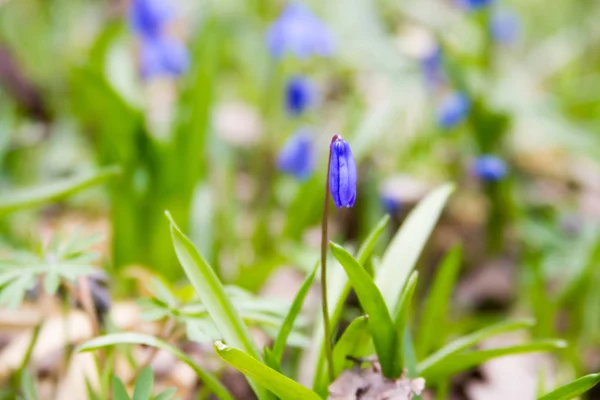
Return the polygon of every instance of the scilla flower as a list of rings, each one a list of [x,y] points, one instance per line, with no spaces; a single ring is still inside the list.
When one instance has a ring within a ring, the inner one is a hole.
[[[179,76],[189,68],[189,54],[183,43],[177,39],[169,36],[166,29],[167,25],[175,16],[168,0],[132,0],[129,12],[129,22],[132,29],[139,39],[140,47],[140,73],[143,78],[151,78],[157,76]]]
[[[311,82],[306,78],[301,76],[297,76],[290,79],[287,84],[285,96],[286,98],[286,108],[289,114],[294,115],[301,115],[306,109],[312,105],[315,97],[314,88]]]
[[[335,205],[338,209],[344,207],[349,208],[354,206],[356,198],[357,173],[355,161],[349,145],[341,136],[337,135],[331,141],[329,175],[329,185],[332,197]]]
[[[470,108],[470,101],[464,94],[455,92],[447,94],[443,97],[438,105],[437,112],[437,120],[439,126],[445,129],[449,129],[461,123],[468,115]]]
[[[431,50],[420,59],[421,70],[428,86],[434,89],[442,87],[445,82],[442,60],[442,53],[439,46],[434,46]]]
[[[285,144],[279,154],[277,161],[277,165],[280,170],[293,176],[299,180],[305,180],[311,176],[315,165],[315,152],[312,135],[305,129],[301,129],[291,136]]]
[[[333,52],[333,37],[327,26],[312,13],[306,6],[295,3],[291,3],[284,10],[278,19],[272,23],[267,33],[267,46],[273,58],[282,58],[286,53],[290,53],[299,58],[307,58],[314,55],[321,56],[330,56]]]
[[[483,8],[493,3],[493,0],[456,0],[457,4],[462,7],[471,10],[475,10]]]
[[[490,25],[490,31],[495,41],[501,44],[509,44],[515,42],[519,35],[520,31],[520,20],[518,14],[509,10],[501,10],[494,13],[491,18]]]
[[[508,168],[504,160],[497,156],[489,154],[485,154],[476,159],[472,167],[472,173],[480,179],[489,182],[495,182],[501,180],[506,176]]]

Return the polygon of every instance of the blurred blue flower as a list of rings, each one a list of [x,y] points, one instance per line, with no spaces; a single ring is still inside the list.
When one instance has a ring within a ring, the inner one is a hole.
[[[395,215],[399,212],[402,207],[402,203],[397,199],[389,195],[384,194],[381,198],[381,205],[386,213],[390,214],[391,216]]]
[[[444,76],[442,60],[442,53],[441,49],[437,46],[435,46],[430,53],[424,56],[420,61],[422,71],[425,78],[426,83],[432,88],[438,88],[443,85],[445,80]]]
[[[445,129],[449,129],[461,123],[467,116],[470,110],[470,101],[464,94],[455,92],[444,95],[439,104],[438,103],[437,114],[438,125]]]
[[[296,3],[292,3],[287,5],[278,19],[272,23],[268,30],[266,39],[268,48],[271,54],[275,58],[281,58],[288,52],[302,59],[315,55],[322,56],[329,56],[333,53],[334,47],[334,42],[332,34],[326,25],[313,14],[306,6]]]
[[[508,169],[504,160],[497,156],[489,154],[485,154],[476,159],[472,167],[473,174],[480,179],[489,182],[495,182],[501,180],[506,176]]]
[[[494,0],[456,0],[459,6],[471,10],[475,10],[483,8],[493,3]]]
[[[311,176],[315,166],[315,152],[312,135],[305,129],[301,129],[291,136],[280,151],[277,162],[277,165],[280,170],[293,176],[299,180],[305,180]]]
[[[140,67],[141,76],[146,79],[158,76],[178,76],[185,72],[189,67],[190,61],[188,52],[184,45],[179,41],[173,38],[160,36],[155,38],[145,38],[141,40]]]
[[[338,209],[344,207],[349,208],[354,206],[356,198],[357,172],[354,158],[348,142],[343,139],[337,134],[331,144],[331,150],[329,171],[329,183],[332,197],[335,205]]]
[[[520,19],[518,14],[509,10],[500,10],[493,14],[490,21],[490,31],[495,41],[501,44],[509,44],[515,42],[519,35],[521,27]]]
[[[169,0],[133,0],[130,5],[129,14],[130,25],[137,35],[155,37],[161,34],[166,23],[175,16]]]
[[[290,115],[301,115],[306,109],[312,105],[315,97],[314,88],[311,82],[306,77],[296,76],[289,80],[286,87],[286,108]]]
[[[187,70],[190,62],[188,51],[182,42],[175,38],[169,37],[165,29],[166,25],[174,16],[174,12],[168,0],[132,0],[129,11],[129,22],[132,29],[140,40],[140,73],[143,78],[147,79],[158,76],[179,76]]]

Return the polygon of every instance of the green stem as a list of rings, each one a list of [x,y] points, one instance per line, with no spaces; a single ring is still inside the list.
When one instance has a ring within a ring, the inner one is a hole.
[[[328,375],[331,383],[335,377],[333,366],[333,362],[331,342],[331,329],[328,309],[327,290],[326,269],[327,253],[328,229],[328,217],[330,189],[329,180],[331,159],[331,143],[330,148],[328,162],[325,189],[324,209],[322,223],[321,257],[322,306],[324,333],[324,344],[328,367]],[[332,139],[332,143],[336,140],[337,136],[336,134]]]

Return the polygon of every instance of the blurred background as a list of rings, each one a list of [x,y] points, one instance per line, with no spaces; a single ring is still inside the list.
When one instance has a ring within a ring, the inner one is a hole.
[[[65,259],[92,246],[97,258],[73,258],[94,270],[96,312],[111,311],[117,327],[134,327],[142,317],[137,298],[157,295],[146,284],[157,281],[185,298],[190,292],[174,252],[164,210],[168,209],[224,282],[244,289],[248,295],[290,300],[318,258],[329,140],[338,133],[350,143],[359,170],[356,207],[331,212],[330,237],[355,249],[386,213],[392,218],[378,246],[379,254],[415,204],[440,183],[455,182],[456,188],[418,264],[421,272],[416,298],[425,295],[443,256],[456,245],[462,248],[462,263],[453,289],[446,336],[516,316],[535,317],[532,337],[562,337],[570,347],[549,357],[506,358],[453,378],[446,395],[458,399],[531,398],[545,379],[554,382],[600,370],[600,137],[597,130],[600,119],[600,3],[596,1],[487,0],[345,0],[288,2],[275,0],[135,0],[0,0],[0,255],[14,265],[38,257],[39,263],[55,263],[57,243],[70,243]],[[15,339],[44,315],[46,322],[65,311],[39,299],[36,270],[21,281],[0,271],[0,380],[9,378],[23,352],[14,348]],[[60,385],[73,385],[51,372],[65,355],[52,347],[37,358],[39,378],[51,382],[47,398],[60,398]],[[349,297],[346,321],[358,314],[356,299]],[[94,331],[79,331],[72,341],[88,338]],[[183,378],[175,385],[184,388],[195,386]],[[600,392],[591,392],[587,399],[600,398]]]

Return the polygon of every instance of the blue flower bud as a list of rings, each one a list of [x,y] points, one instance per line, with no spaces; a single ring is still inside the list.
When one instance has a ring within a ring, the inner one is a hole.
[[[515,42],[519,35],[521,26],[519,16],[515,12],[508,10],[501,10],[492,15],[490,23],[490,31],[495,41],[501,44],[510,44]]]
[[[189,67],[190,60],[188,51],[182,43],[174,38],[164,37],[160,36],[155,38],[146,38],[141,41],[140,70],[142,77],[146,79],[158,76],[171,76],[175,77],[184,73]]]
[[[295,3],[290,3],[284,10],[278,19],[272,23],[267,32],[266,41],[269,50],[273,58],[282,58],[286,53],[290,53],[298,58],[303,59],[314,55],[327,57],[333,53],[334,44],[333,37],[328,27],[313,14],[306,6]]]
[[[290,115],[300,115],[313,103],[315,95],[314,92],[314,88],[311,83],[306,77],[296,76],[289,80],[286,87],[286,108]]]
[[[397,214],[400,210],[402,208],[402,204],[400,200],[389,195],[383,194],[380,200],[381,201],[381,205],[386,213],[391,215],[393,216]]]
[[[354,206],[356,198],[357,173],[355,161],[348,142],[336,134],[330,146],[329,184],[332,197],[335,205],[338,209],[344,207],[349,208]]]
[[[157,36],[162,32],[166,23],[174,16],[174,12],[168,0],[132,0],[129,11],[129,19],[131,28],[139,35],[144,36]]]
[[[489,182],[495,182],[504,178],[507,174],[508,168],[504,160],[497,156],[489,154],[481,156],[475,160],[472,169],[473,174],[480,179]]]
[[[439,126],[445,129],[449,129],[461,123],[467,116],[470,110],[470,101],[463,93],[451,93],[444,96],[439,103],[437,111],[437,120]]]
[[[283,147],[278,156],[277,165],[280,170],[293,176],[299,180],[305,180],[311,176],[315,165],[315,152],[312,135],[305,129],[301,129],[290,137]]]

